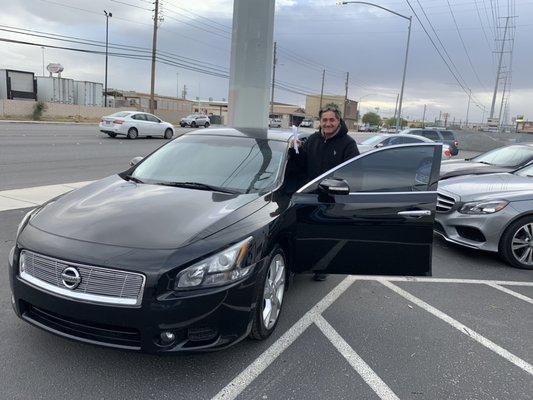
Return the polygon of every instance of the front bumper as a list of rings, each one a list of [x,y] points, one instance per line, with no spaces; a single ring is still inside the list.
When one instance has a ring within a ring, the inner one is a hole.
[[[467,247],[482,250],[493,252],[498,252],[500,239],[506,227],[516,214],[516,212],[510,205],[500,211],[493,214],[477,215],[463,214],[456,211],[445,213],[436,213],[434,231],[448,241],[457,244]]]
[[[172,353],[216,350],[225,348],[239,341],[248,335],[251,325],[257,293],[257,275],[264,264],[260,261],[245,280],[226,287],[197,291],[166,299],[155,296],[155,287],[146,287],[142,304],[137,308],[86,303],[49,293],[28,284],[20,279],[12,264],[18,265],[18,250],[15,250],[10,258],[9,266],[13,308],[19,317],[35,326],[68,339],[109,347],[151,353]],[[174,335],[174,340],[168,342],[162,339],[162,333]]]

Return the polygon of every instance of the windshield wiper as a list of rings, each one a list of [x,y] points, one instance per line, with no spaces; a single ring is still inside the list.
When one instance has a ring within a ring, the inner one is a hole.
[[[131,175],[127,175],[123,177],[126,178],[124,179],[138,183],[144,183],[143,181],[138,178],[135,177]]]
[[[213,191],[231,194],[236,194],[240,192],[220,187],[202,183],[196,182],[159,182],[156,184],[167,186],[178,187],[182,187],[195,189],[202,190]]]

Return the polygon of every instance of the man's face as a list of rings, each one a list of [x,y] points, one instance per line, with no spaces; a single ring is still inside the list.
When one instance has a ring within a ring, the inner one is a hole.
[[[333,111],[327,111],[322,114],[320,124],[322,132],[326,135],[330,135],[334,133],[338,128],[340,123],[340,119],[338,119]]]

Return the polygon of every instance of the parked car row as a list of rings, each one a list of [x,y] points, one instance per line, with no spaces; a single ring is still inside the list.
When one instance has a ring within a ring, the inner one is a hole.
[[[362,153],[378,148],[410,143],[437,142],[443,143],[442,161],[440,169],[435,227],[435,232],[449,242],[475,249],[496,252],[509,264],[518,268],[533,269],[533,143],[522,143],[500,147],[469,159],[450,159],[453,147],[458,151],[458,144],[450,131],[425,130],[408,129],[398,134],[380,134],[363,141],[358,147]]]
[[[412,134],[379,134],[363,141],[358,147],[360,152],[363,153],[370,150],[383,147],[395,145],[417,143],[434,143],[434,141],[425,137]],[[449,145],[443,143],[442,150],[442,159],[448,159],[452,157],[452,153]]]
[[[518,268],[533,269],[533,142],[500,147],[469,159],[443,161],[441,165],[436,214],[435,232],[448,241],[471,248],[496,252],[509,264]]]

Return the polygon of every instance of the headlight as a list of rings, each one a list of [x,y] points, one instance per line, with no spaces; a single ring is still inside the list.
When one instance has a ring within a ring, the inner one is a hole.
[[[176,290],[203,287],[209,287],[223,285],[237,280],[249,274],[252,267],[243,265],[249,250],[252,239],[250,236],[249,238],[226,249],[185,269],[177,274],[174,289]]]
[[[20,234],[37,209],[33,209],[28,212],[27,212],[18,226],[16,236],[18,238]]]
[[[505,200],[495,200],[497,201],[481,202],[475,202],[465,203],[459,211],[460,213],[467,214],[492,214],[497,212],[501,210],[507,206],[509,202]]]

